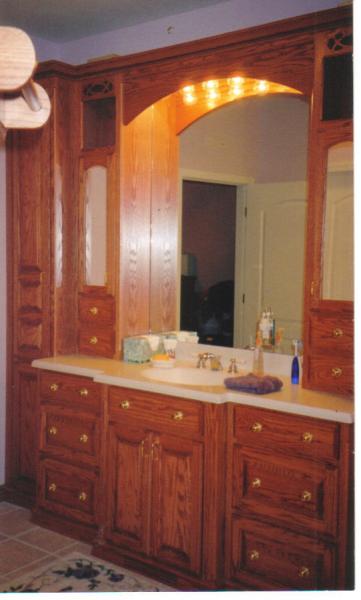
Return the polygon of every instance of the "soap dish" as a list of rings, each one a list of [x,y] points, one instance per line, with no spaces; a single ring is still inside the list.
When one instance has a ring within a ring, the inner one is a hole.
[[[153,367],[160,368],[171,368],[175,366],[175,359],[171,358],[170,358],[162,360],[163,359],[151,359],[151,363]]]

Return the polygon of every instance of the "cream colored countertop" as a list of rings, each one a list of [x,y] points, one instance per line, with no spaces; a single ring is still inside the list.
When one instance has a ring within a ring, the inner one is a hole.
[[[145,369],[149,369],[149,364],[132,364],[121,361],[101,358],[94,358],[78,355],[69,355],[34,360],[32,366],[47,370],[90,377],[95,381],[100,383],[136,389],[179,397],[214,403],[221,403],[230,402],[277,410],[284,412],[345,423],[352,423],[354,419],[354,404],[352,399],[336,395],[303,389],[300,385],[292,385],[287,377],[281,376],[284,385],[281,391],[264,395],[260,395],[231,391],[222,385],[216,386],[202,386],[167,383],[147,379],[141,374]],[[229,376],[225,371],[225,377]]]

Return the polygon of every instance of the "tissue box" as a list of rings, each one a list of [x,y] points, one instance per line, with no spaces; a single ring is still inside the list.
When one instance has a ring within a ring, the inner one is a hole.
[[[125,362],[142,363],[149,361],[152,355],[152,351],[149,342],[146,337],[137,337],[125,338],[123,344],[123,358]]]

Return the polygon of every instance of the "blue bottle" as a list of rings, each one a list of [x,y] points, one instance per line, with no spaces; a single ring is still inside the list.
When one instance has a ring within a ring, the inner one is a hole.
[[[299,369],[298,348],[298,340],[294,340],[293,342],[294,348],[294,357],[292,361],[291,372],[291,383],[294,384],[298,384],[299,382]]]

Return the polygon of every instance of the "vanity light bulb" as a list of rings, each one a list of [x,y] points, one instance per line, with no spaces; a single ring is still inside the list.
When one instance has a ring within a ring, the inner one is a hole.
[[[212,89],[210,89],[207,94],[207,98],[210,100],[216,100],[219,96],[218,92],[216,90]]]
[[[218,87],[218,81],[216,80],[209,80],[207,81],[202,83],[202,87],[205,89],[209,90],[213,90]]]
[[[188,104],[192,104],[196,101],[196,97],[191,93],[188,93],[183,96],[184,103]]]
[[[268,82],[263,80],[262,80],[258,82],[258,86],[257,86],[259,91],[262,92],[263,92],[267,91],[268,87]]]

